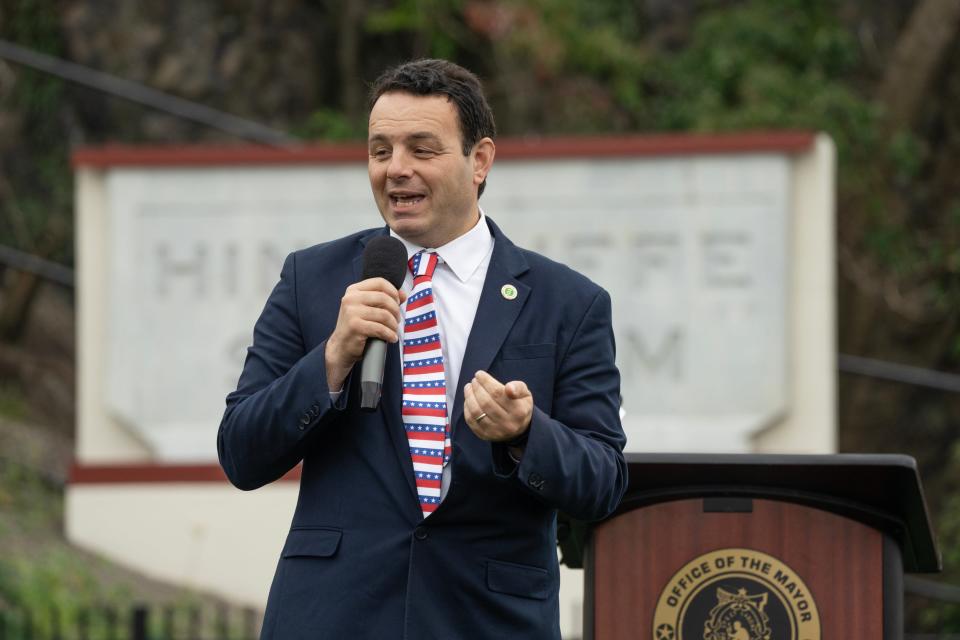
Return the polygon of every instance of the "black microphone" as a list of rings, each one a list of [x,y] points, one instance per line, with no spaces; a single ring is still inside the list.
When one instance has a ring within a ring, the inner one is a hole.
[[[363,253],[363,279],[382,277],[399,289],[403,284],[407,269],[407,249],[401,241],[391,236],[378,236],[369,241]],[[380,401],[387,347],[387,343],[378,338],[367,338],[361,365],[360,389],[361,393],[360,408],[365,411],[375,411]]]

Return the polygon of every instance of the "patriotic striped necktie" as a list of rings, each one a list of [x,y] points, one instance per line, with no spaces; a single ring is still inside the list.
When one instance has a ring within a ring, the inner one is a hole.
[[[409,266],[413,276],[413,286],[405,304],[404,337],[402,349],[403,365],[403,390],[401,414],[405,427],[412,460],[418,496],[424,518],[434,511],[440,503],[442,471],[450,456],[450,429],[448,420],[444,364],[432,282],[432,278],[439,260],[437,254],[421,251],[410,258]]]

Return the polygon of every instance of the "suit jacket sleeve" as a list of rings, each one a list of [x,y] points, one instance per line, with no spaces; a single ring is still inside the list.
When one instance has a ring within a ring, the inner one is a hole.
[[[627,486],[627,468],[622,452],[626,440],[619,418],[620,376],[615,364],[615,346],[612,328],[610,296],[600,289],[589,305],[559,362],[550,415],[535,406],[524,453],[518,465],[510,461],[503,445],[494,446],[494,465],[500,475],[515,475],[524,488],[542,500],[575,518],[583,520],[597,520],[609,515],[617,506]]]
[[[281,477],[302,459],[312,434],[339,414],[331,401],[325,375],[325,341],[307,351],[301,329],[297,301],[296,254],[290,254],[283,265],[280,280],[273,290],[254,328],[253,344],[249,349],[236,391],[227,396],[226,408],[218,433],[218,451],[220,463],[231,482],[239,488],[246,490],[257,488]]]

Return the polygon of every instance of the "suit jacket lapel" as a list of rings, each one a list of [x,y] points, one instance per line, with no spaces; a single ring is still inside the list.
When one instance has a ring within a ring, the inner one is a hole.
[[[392,345],[387,352],[384,374],[384,381],[379,409],[399,463],[414,501],[419,509],[419,500],[416,489],[412,461],[405,429],[401,420],[402,378],[400,367],[400,346]],[[355,282],[361,281],[363,272],[363,259],[362,253],[353,260]],[[361,244],[365,246],[368,240],[379,235],[384,235],[389,232],[384,228],[361,239]]]
[[[463,387],[474,375],[476,371],[488,369],[514,324],[530,294],[530,286],[518,281],[517,277],[528,269],[526,261],[519,249],[505,237],[492,220],[487,218],[494,240],[494,247],[474,320],[465,350],[455,397],[454,410],[450,427],[455,430],[462,420],[463,408]],[[516,298],[508,299],[502,292],[503,285],[511,285],[517,292]]]
[[[400,366],[400,348],[393,344],[388,350],[380,410],[384,418],[384,423],[393,444],[394,450],[410,491],[411,497],[419,508],[419,499],[415,485],[413,465],[406,433],[401,416],[402,386],[402,376]]]

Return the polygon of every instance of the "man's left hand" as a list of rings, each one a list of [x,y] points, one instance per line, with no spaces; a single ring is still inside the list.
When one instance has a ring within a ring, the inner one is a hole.
[[[495,442],[510,441],[520,436],[528,429],[531,422],[533,409],[533,397],[526,384],[521,381],[513,381],[503,384],[484,371],[478,371],[464,389],[464,414],[468,425],[476,436],[483,440]]]

